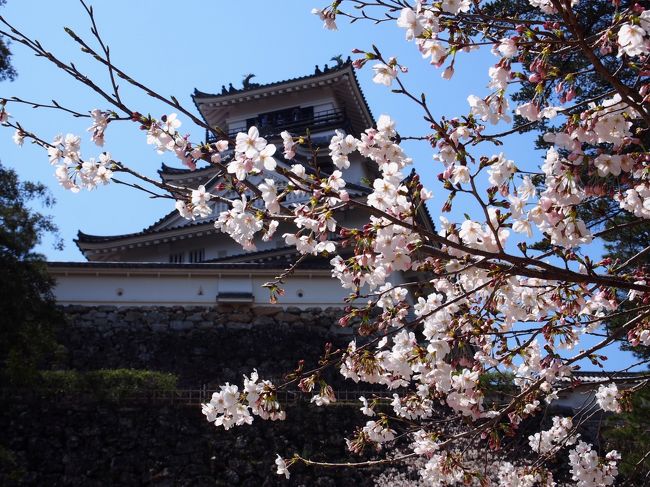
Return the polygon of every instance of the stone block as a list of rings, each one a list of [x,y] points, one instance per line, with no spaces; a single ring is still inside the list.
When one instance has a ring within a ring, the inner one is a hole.
[[[164,323],[154,323],[150,325],[152,331],[157,333],[164,332],[168,330],[168,325]]]
[[[252,323],[235,322],[231,323],[229,322],[226,326],[227,329],[240,330],[248,330],[252,329],[253,325]]]
[[[227,322],[234,322],[245,323],[250,322],[252,317],[249,313],[232,313],[226,317]]]
[[[258,326],[266,326],[275,324],[275,319],[271,317],[262,315],[263,316],[258,316],[254,318],[253,319],[252,324]]]
[[[275,316],[275,320],[278,322],[294,323],[300,320],[300,319],[299,315],[285,312],[281,312],[283,313],[280,313]]]
[[[278,307],[264,306],[261,306],[257,307],[253,307],[252,310],[253,314],[257,316],[272,316],[277,314],[281,312],[283,310],[282,309]]]
[[[143,315],[142,314],[135,311],[128,311],[128,312],[124,314],[123,320],[128,322],[141,321],[143,317]]]
[[[170,323],[170,327],[172,330],[179,331],[184,331],[189,330],[193,328],[193,323],[189,321],[176,320],[172,320]]]

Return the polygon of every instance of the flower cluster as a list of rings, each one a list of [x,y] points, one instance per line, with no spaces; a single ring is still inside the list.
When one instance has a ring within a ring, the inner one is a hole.
[[[276,162],[273,156],[276,151],[275,145],[267,143],[266,139],[260,137],[258,129],[254,126],[251,126],[247,133],[238,133],[236,137],[235,156],[233,160],[227,165],[228,173],[234,174],[237,179],[244,181],[249,174],[255,174],[260,172],[264,169],[270,171],[274,170],[276,166]]]
[[[569,460],[571,468],[572,479],[576,482],[576,487],[597,487],[614,485],[615,479],[618,473],[617,463],[620,458],[618,452],[614,450],[607,453],[605,462],[601,462],[597,454],[592,448],[592,446],[582,441],[580,441],[576,447],[569,453]]]
[[[286,415],[277,401],[274,387],[268,380],[260,381],[256,370],[249,377],[244,376],[244,386],[243,391],[239,391],[238,386],[227,383],[221,386],[219,391],[214,393],[209,403],[203,404],[202,410],[208,421],[213,423],[217,426],[221,426],[226,430],[236,425],[252,424],[254,414],[263,419],[268,419],[273,421],[286,419]]]
[[[113,163],[111,156],[108,152],[101,153],[97,161],[93,158],[82,160],[80,149],[81,141],[80,137],[72,134],[56,136],[48,147],[47,152],[51,164],[56,167],[55,175],[62,187],[76,193],[81,189],[91,190],[100,185],[108,184],[111,180]]]
[[[598,404],[602,410],[612,412],[620,413],[622,409],[621,405],[618,399],[618,389],[615,383],[612,383],[608,385],[600,385],[596,394],[596,399]]]
[[[142,124],[142,128],[146,131],[146,136],[147,144],[154,146],[158,154],[162,154],[166,152],[173,152],[176,156],[184,165],[193,170],[196,169],[196,159],[200,158],[201,153],[190,142],[188,136],[182,136],[177,130],[182,124],[175,112],[167,115],[163,115],[159,121],[152,118],[143,118],[139,120]]]
[[[102,147],[104,144],[104,134],[110,120],[109,114],[98,109],[91,110],[91,116],[93,120],[93,125],[87,130],[92,133],[91,140],[98,146]]]
[[[253,242],[254,235],[263,228],[263,222],[249,211],[249,203],[245,195],[242,195],[240,200],[233,201],[231,209],[220,214],[218,219],[215,223],[215,228],[220,230],[229,235],[246,250],[254,250],[255,246]]]
[[[528,437],[530,448],[537,453],[541,454],[545,454],[550,452],[557,448],[567,445],[573,445],[577,440],[579,435],[572,434],[573,424],[571,418],[554,416],[553,419],[553,425],[549,430],[538,432]]]

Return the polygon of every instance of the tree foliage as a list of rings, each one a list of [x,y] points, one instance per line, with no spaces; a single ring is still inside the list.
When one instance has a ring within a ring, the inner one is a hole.
[[[12,80],[16,77],[16,73],[11,63],[11,52],[9,48],[8,42],[5,37],[0,36],[0,81],[8,80]],[[0,0],[0,7],[6,3],[6,0]]]
[[[53,348],[53,324],[61,319],[51,293],[53,282],[46,269],[44,257],[34,251],[34,247],[39,243],[44,233],[56,233],[56,227],[51,218],[31,208],[30,203],[39,202],[48,207],[54,203],[45,185],[19,181],[16,172],[0,165],[0,267],[2,271],[0,278],[0,293],[2,320],[0,327],[0,360],[3,372],[3,381],[24,382],[33,379],[45,353]]]
[[[513,101],[520,103],[537,97],[541,101],[553,104],[562,103],[568,95],[578,104],[596,100],[613,92],[611,84],[596,72],[589,69],[590,61],[576,51],[551,50],[548,55],[549,64],[559,72],[565,73],[561,91],[549,86],[539,93],[534,71],[529,70],[534,60],[531,56],[522,64],[522,73],[517,82],[520,88],[511,95]],[[635,217],[620,209],[618,203],[610,198],[597,198],[580,208],[580,214],[590,227],[600,230],[617,229],[603,234],[604,256],[617,264],[629,262],[644,267],[650,265],[650,252],[643,249],[650,249],[650,224],[635,222]],[[595,39],[604,32],[620,12],[637,4],[634,0],[617,2],[580,2],[573,7],[584,37],[588,39]],[[485,12],[496,17],[513,16],[532,21],[545,21],[544,16],[526,0],[498,0],[485,5]],[[595,49],[594,54],[608,71],[616,72],[618,81],[631,88],[638,83],[639,69],[621,62],[614,49]],[[553,145],[543,139],[543,134],[557,129],[546,119],[531,123],[517,114],[514,123],[524,131],[539,133],[536,143],[538,149],[546,150]],[[638,139],[637,143],[627,147],[626,152],[645,151],[650,145],[650,134],[637,123],[635,135]],[[650,348],[643,345],[631,346],[623,338],[620,342],[623,349],[632,351],[641,358],[650,358]],[[631,182],[624,177],[609,177],[608,186],[613,190],[628,189]],[[608,321],[608,326],[615,330],[625,322],[623,318]],[[591,175],[583,174],[584,184],[591,184]],[[565,26],[559,24],[558,31],[569,36]],[[542,242],[537,247],[549,249],[548,242]],[[595,147],[595,151],[607,148],[602,147]]]

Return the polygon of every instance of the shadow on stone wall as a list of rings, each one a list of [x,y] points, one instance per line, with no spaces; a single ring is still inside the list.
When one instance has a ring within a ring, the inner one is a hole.
[[[345,347],[351,336],[351,329],[342,329],[337,324],[342,312],[337,309],[309,309],[261,307],[252,308],[243,306],[195,307],[148,307],[132,308],[67,306],[63,308],[69,322],[61,331],[58,338],[65,351],[58,365],[69,369],[90,370],[105,368],[128,368],[147,369],[176,373],[179,377],[179,387],[197,387],[203,384],[241,383],[243,373],[248,375],[256,367],[263,377],[279,377],[295,368],[299,359],[306,359],[306,366],[315,365],[327,341],[333,341],[335,345]]]
[[[372,485],[370,478],[372,471],[347,469],[325,470],[296,466],[289,481],[275,474],[274,462],[276,453],[287,457],[296,452],[313,459],[333,461],[346,459],[343,434],[363,421],[356,407],[340,406],[321,408],[299,405],[288,407],[288,421],[272,423],[256,419],[252,425],[224,431],[208,423],[198,407],[158,405],[140,405],[62,402],[5,400],[2,404],[3,414],[0,423],[3,433],[1,442],[4,452],[13,455],[13,461],[3,460],[0,475],[0,485],[59,486],[124,486],[141,485],[164,486],[271,486],[280,485],[331,486]]]
[[[295,468],[288,483],[275,474],[274,462],[276,453],[288,458],[295,452],[317,460],[332,461],[348,460],[343,437],[365,422],[356,405],[319,408],[301,402],[288,407],[288,421],[271,423],[256,419],[253,425],[224,431],[208,423],[198,406],[171,405],[165,402],[146,404],[123,401],[114,404],[63,396],[55,399],[10,395],[0,401],[3,412],[0,423],[3,433],[0,440],[1,485],[93,486],[120,485],[199,486],[203,485],[244,486],[299,485],[331,486],[372,485],[369,470],[331,470]],[[175,373],[179,378],[178,388],[197,388],[208,383],[208,390],[226,382],[241,384],[243,375],[257,368],[262,378],[277,378],[294,368],[300,359],[306,359],[306,368],[315,365],[327,340],[344,348],[351,337],[351,330],[338,328],[339,310],[228,306],[210,307],[146,307],[132,308],[67,306],[63,308],[68,320],[57,337],[63,351],[57,357],[56,367],[81,371],[114,368],[146,369]],[[335,383],[352,390],[357,386],[335,374]]]

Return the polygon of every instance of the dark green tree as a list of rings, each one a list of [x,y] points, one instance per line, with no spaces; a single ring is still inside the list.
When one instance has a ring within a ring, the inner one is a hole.
[[[594,196],[589,203],[581,212],[580,217],[595,231],[604,231],[605,249],[603,257],[611,259],[614,266],[625,266],[625,270],[634,276],[634,271],[650,264],[650,224],[623,211],[614,203],[613,199]],[[650,442],[647,437],[650,430],[650,389],[647,385],[632,400],[628,412],[608,418],[601,431],[604,452],[615,448],[622,454],[621,473],[622,485],[646,485],[650,469]],[[573,98],[572,103],[579,104],[610,96],[612,88],[599,74],[589,70],[584,58],[551,51],[548,55],[550,65],[556,67],[560,73],[575,73],[563,79],[563,89],[558,91],[549,89],[539,92],[532,72],[524,70],[517,81],[517,89],[511,98],[517,103],[531,100],[535,94],[538,100],[553,105],[569,92]],[[616,3],[606,0],[580,2],[575,8],[580,25],[587,37],[596,38],[595,34],[610,24],[617,11]],[[494,0],[485,8],[496,18],[513,16],[513,11],[533,21],[540,19],[539,10],[531,6],[528,0]],[[594,52],[604,67],[611,72],[617,72],[617,76],[626,86],[634,87],[639,80],[639,73],[624,67],[613,53],[595,48]],[[543,133],[555,130],[552,124],[545,120],[533,124],[518,116],[515,120],[522,131],[539,133],[536,143],[538,149],[545,150],[550,146],[542,139]],[[630,183],[623,177],[614,177],[610,175],[604,187],[618,190],[626,188]],[[650,133],[637,131],[635,135],[639,138],[638,146],[633,150],[647,150],[650,145]],[[611,332],[633,317],[633,314],[625,314],[607,323],[607,327]],[[639,346],[631,349],[641,360],[650,360],[650,347]],[[602,183],[602,178],[595,178],[590,174],[583,174],[585,184]],[[630,309],[639,304],[624,302],[620,310]],[[538,248],[551,249],[549,241],[538,242]],[[536,53],[528,53],[529,58],[521,66],[529,66]],[[620,9],[635,3],[622,0]],[[630,349],[629,342],[623,340],[622,348]],[[526,29],[519,27],[524,35],[530,35]],[[567,34],[557,31],[558,37]]]
[[[0,81],[8,80],[12,80],[16,77],[16,73],[11,63],[11,53],[9,48],[8,43],[1,35],[0,38]],[[6,0],[0,0],[0,6],[3,6],[6,2]]]
[[[650,386],[646,385],[632,396],[629,410],[619,415],[611,416],[607,420],[602,431],[606,449],[615,449],[621,454],[622,458],[619,468],[625,479],[624,485],[646,485],[650,474],[650,423],[648,419],[650,414]]]
[[[44,185],[27,182],[20,182],[15,171],[0,165],[0,270],[0,315],[0,376],[3,383],[27,383],[34,378],[45,356],[55,346],[53,325],[61,320],[51,293],[53,282],[46,269],[44,257],[33,250],[45,233],[56,232],[56,227],[50,218],[28,207],[31,202],[38,202],[49,208],[54,202]]]
[[[548,64],[559,73],[567,73],[556,85],[548,84],[544,90],[540,91],[532,73],[526,69],[541,53],[529,52],[523,55],[528,59],[518,67],[523,70],[516,82],[517,90],[511,95],[514,102],[519,103],[535,98],[542,104],[556,105],[561,98],[572,97],[572,104],[586,103],[611,96],[612,87],[599,73],[589,69],[589,62],[582,55],[551,51],[544,54],[548,59]],[[602,236],[606,243],[604,257],[612,260],[614,265],[627,264],[625,270],[633,274],[635,269],[650,265],[650,224],[620,209],[612,198],[594,196],[581,210],[580,217],[595,231],[605,231]],[[580,2],[574,8],[580,27],[588,38],[598,39],[597,33],[610,25],[617,12],[635,3],[627,0],[616,2],[605,0]],[[516,16],[531,21],[530,26],[518,26],[518,30],[513,30],[513,34],[534,38],[536,29],[534,23],[542,18],[539,9],[531,6],[528,0],[494,0],[486,5],[485,10],[497,19]],[[639,71],[626,67],[613,52],[595,47],[594,52],[605,69],[616,76],[625,85],[635,87],[641,77]],[[545,150],[551,146],[541,138],[544,133],[555,130],[546,118],[533,124],[516,115],[515,122],[523,132],[537,132],[539,136],[536,143],[537,148]],[[616,177],[610,175],[605,182],[604,191],[627,189],[629,184],[624,176]],[[650,133],[637,131],[635,135],[639,138],[639,145],[630,149],[637,150],[650,147]],[[650,359],[650,347],[639,346],[631,349],[639,358]],[[585,173],[583,183],[587,185],[602,184],[602,178]],[[625,315],[607,324],[610,329],[615,329],[631,317]],[[536,243],[535,248],[550,250],[550,243],[546,240]],[[554,33],[559,38],[570,35],[559,29]],[[625,302],[622,309],[629,309],[631,305]],[[622,348],[630,348],[626,341]],[[606,43],[597,45],[606,47]],[[541,175],[538,180],[541,184]]]

